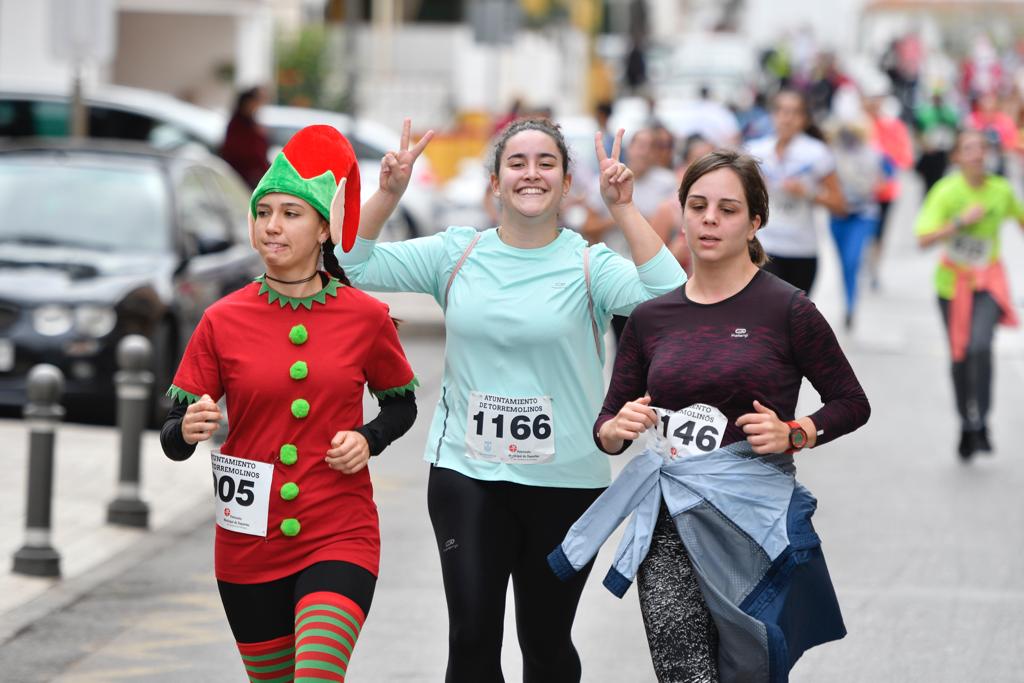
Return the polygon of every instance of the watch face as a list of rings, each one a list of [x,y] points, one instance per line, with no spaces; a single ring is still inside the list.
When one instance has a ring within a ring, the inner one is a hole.
[[[793,448],[803,448],[807,441],[807,435],[803,429],[792,429],[790,433],[790,443]]]

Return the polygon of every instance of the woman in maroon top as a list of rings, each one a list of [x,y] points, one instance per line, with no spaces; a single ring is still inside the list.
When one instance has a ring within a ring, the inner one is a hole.
[[[681,289],[640,305],[629,318],[618,353],[612,381],[594,431],[599,447],[610,454],[620,453],[642,433],[659,422],[653,407],[675,411],[701,403],[721,412],[727,421],[720,447],[746,438],[755,452],[787,471],[794,471],[792,453],[830,441],[865,424],[870,411],[868,401],[829,325],[804,293],[760,268],[767,258],[755,234],[768,220],[768,194],[755,159],[735,152],[717,151],[703,157],[688,168],[679,191],[688,245],[692,253],[693,275]],[[685,681],[717,681],[717,633],[699,589],[685,549],[664,507],[648,554],[638,573],[639,597],[658,680]],[[825,404],[810,416],[794,416],[802,378],[807,377]]]
[[[255,188],[270,166],[268,158],[269,138],[266,131],[256,120],[257,111],[266,99],[265,91],[259,87],[253,87],[239,93],[232,115],[227,126],[223,143],[219,155],[237,171],[250,188]]]

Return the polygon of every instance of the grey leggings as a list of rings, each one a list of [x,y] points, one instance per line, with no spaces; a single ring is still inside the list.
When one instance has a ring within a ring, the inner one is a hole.
[[[718,636],[716,628],[701,593],[686,550],[664,505],[653,535],[650,549],[638,572],[638,592],[644,623],[655,671],[660,683],[718,683]]]
[[[973,297],[970,337],[964,360],[952,363],[952,374],[958,412],[965,430],[979,430],[985,426],[991,402],[993,364],[992,359],[992,348],[995,328],[1001,315],[1000,307],[987,292],[974,292]],[[939,302],[947,332],[949,328],[949,301],[941,298]]]

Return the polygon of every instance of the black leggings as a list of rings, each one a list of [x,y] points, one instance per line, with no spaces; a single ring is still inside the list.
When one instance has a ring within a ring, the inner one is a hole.
[[[448,683],[494,683],[504,681],[500,663],[507,585],[511,576],[515,601],[517,633],[523,657],[523,683],[570,683],[581,680],[580,659],[571,639],[571,630],[581,593],[593,563],[568,582],[559,581],[549,567],[545,557],[562,542],[567,531],[603,490],[527,486],[508,482],[476,480],[446,468],[431,467],[428,488],[428,507],[438,545],[449,616],[449,653],[446,679]]]
[[[961,361],[954,361],[951,368],[958,412],[961,419],[963,430],[977,431],[985,428],[991,404],[993,368],[992,351],[995,330],[1003,311],[989,293],[981,291],[973,293],[970,337],[965,356]],[[939,302],[947,332],[949,328],[949,301],[941,298]]]
[[[257,643],[271,640],[293,633],[295,629],[295,607],[301,598],[312,593],[324,591],[343,595],[354,602],[368,615],[375,588],[376,577],[366,569],[351,563],[339,561],[325,561],[316,563],[292,575],[269,582],[253,584],[240,584],[217,581],[221,600],[235,640],[240,643]]]
[[[880,244],[883,240],[888,217],[892,203],[891,201],[878,202],[879,210],[879,215],[876,234],[875,232],[873,241]]]
[[[763,269],[809,294],[815,279],[817,267],[817,257],[782,257],[770,255],[770,259]]]

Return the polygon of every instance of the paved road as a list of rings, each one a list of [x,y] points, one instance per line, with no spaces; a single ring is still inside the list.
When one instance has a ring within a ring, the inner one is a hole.
[[[866,293],[856,331],[841,338],[873,404],[872,422],[854,435],[798,458],[799,477],[820,499],[817,521],[850,633],[845,640],[809,652],[793,672],[794,683],[1024,681],[1024,621],[1019,616],[1024,606],[1024,458],[1015,444],[1024,396],[1024,332],[1000,330],[993,438],[999,452],[966,466],[958,462],[946,353],[929,281],[934,254],[920,254],[910,246],[911,207],[898,209],[880,293]],[[177,536],[165,548],[62,611],[45,618],[0,649],[0,679],[15,681],[244,681],[214,590],[211,574],[211,529],[205,525]],[[425,505],[426,468],[418,457],[441,368],[440,343],[418,337],[407,350],[424,380],[423,413],[414,430],[373,466],[383,531],[382,573],[374,606],[349,674],[352,681],[436,681],[443,680],[446,620],[437,559]],[[592,580],[585,592],[575,630],[587,681],[653,682],[634,590],[618,601]],[[841,321],[834,259],[828,256],[814,297],[831,321]],[[1006,253],[1019,302],[1024,302],[1024,242],[1017,231],[1007,237]],[[522,679],[512,622],[508,622],[504,660],[508,681]],[[808,386],[801,404],[810,411],[817,396]],[[598,558],[598,575],[608,566],[608,549]],[[204,467],[196,458],[186,466]]]

